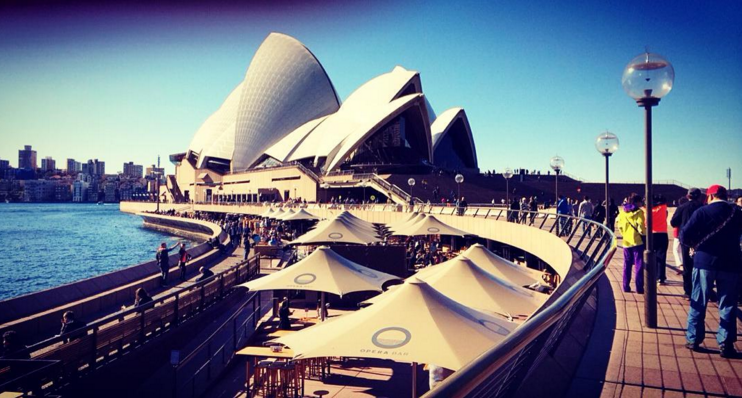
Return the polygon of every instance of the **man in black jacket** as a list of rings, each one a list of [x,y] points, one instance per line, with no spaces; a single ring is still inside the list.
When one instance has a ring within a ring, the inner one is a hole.
[[[742,273],[742,254],[740,250],[740,238],[742,234],[742,212],[735,205],[727,203],[727,191],[722,185],[712,185],[707,191],[709,204],[695,211],[681,231],[680,240],[683,245],[691,247],[695,251],[694,258],[693,284],[686,336],[688,348],[696,350],[705,337],[705,311],[712,285],[715,281],[718,291],[719,325],[717,336],[721,356],[727,358],[737,355],[733,345],[737,338],[736,324],[737,320],[736,315],[737,293],[739,280]]]
[[[156,259],[158,264],[161,271],[162,282],[162,286],[167,286],[167,279],[169,272],[170,267],[169,258],[169,252],[175,249],[178,245],[177,243],[168,249],[167,244],[163,242],[156,252]]]
[[[672,217],[670,223],[673,228],[683,228],[687,223],[695,211],[703,206],[703,200],[704,196],[698,188],[690,188],[686,197],[690,200],[677,208]],[[693,258],[689,255],[690,247],[685,245],[681,245],[683,265],[683,285],[685,298],[689,299],[692,292],[692,284]]]

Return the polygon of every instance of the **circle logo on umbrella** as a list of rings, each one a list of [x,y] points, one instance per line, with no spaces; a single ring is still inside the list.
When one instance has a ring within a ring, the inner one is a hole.
[[[436,233],[440,232],[440,229],[436,227],[431,227],[427,228],[427,231],[432,233]]]
[[[371,339],[372,343],[379,348],[388,349],[392,349],[401,347],[407,344],[411,339],[411,334],[407,329],[400,327],[386,327],[375,332]]]
[[[317,279],[315,275],[310,273],[307,273],[299,275],[294,279],[294,283],[303,285],[308,284],[313,282]]]
[[[328,238],[333,239],[339,239],[343,238],[344,235],[341,233],[337,232],[333,232],[328,235]]]
[[[495,323],[488,320],[479,319],[478,322],[479,323],[486,328],[491,331],[501,335],[506,336],[509,334],[509,331],[503,327]]]

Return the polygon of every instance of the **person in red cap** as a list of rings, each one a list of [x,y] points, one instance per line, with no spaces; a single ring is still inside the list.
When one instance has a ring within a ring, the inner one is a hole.
[[[707,304],[714,282],[717,288],[719,315],[719,328],[716,336],[722,358],[734,357],[736,353],[733,345],[737,338],[736,323],[736,309],[739,279],[742,272],[742,254],[740,250],[740,238],[742,234],[742,212],[734,205],[727,202],[727,190],[721,185],[712,185],[707,191],[708,205],[695,211],[685,226],[681,229],[680,238],[681,244],[690,247],[694,252],[694,266],[692,278],[692,290],[686,335],[686,348],[696,350],[703,341],[705,334],[705,317]]]

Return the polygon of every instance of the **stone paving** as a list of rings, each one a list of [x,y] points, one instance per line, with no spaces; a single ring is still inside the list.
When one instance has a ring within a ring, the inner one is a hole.
[[[644,326],[644,296],[633,293],[624,293],[621,286],[623,253],[620,247],[606,273],[609,283],[602,284],[600,288],[610,288],[610,294],[603,293],[599,299],[608,298],[599,304],[599,312],[603,311],[606,318],[614,304],[615,324],[613,331],[596,329],[597,338],[603,340],[604,346],[611,346],[607,364],[602,367],[605,371],[601,376],[595,369],[579,371],[574,384],[596,382],[602,385],[598,392],[601,397],[632,397],[647,396],[668,397],[711,396],[742,396],[742,355],[732,359],[720,358],[715,336],[718,325],[718,307],[713,303],[709,303],[706,319],[707,336],[698,353],[685,348],[685,329],[689,304],[683,297],[682,276],[676,272],[671,253],[668,253],[668,285],[658,287],[658,326],[655,330]],[[738,334],[742,327],[738,312]],[[734,347],[742,351],[742,345],[738,342]]]

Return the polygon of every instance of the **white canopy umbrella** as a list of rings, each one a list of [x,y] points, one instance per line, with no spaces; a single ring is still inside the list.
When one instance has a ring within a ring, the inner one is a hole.
[[[308,290],[332,293],[341,296],[348,293],[360,291],[382,291],[382,286],[385,282],[399,278],[393,275],[374,270],[344,258],[326,246],[322,246],[302,260],[278,272],[239,285],[246,287],[251,291],[260,290]]]
[[[285,221],[286,218],[294,214],[295,213],[293,209],[287,209],[289,210],[285,210],[281,213],[274,216],[272,217],[280,221]]]
[[[409,224],[401,228],[394,231],[393,235],[413,236],[430,235],[447,235],[458,236],[473,235],[467,232],[450,226],[442,222],[432,215],[426,215],[425,218],[418,221],[413,224]]]
[[[450,298],[462,304],[484,312],[489,312],[524,319],[533,314],[545,301],[548,296],[516,285],[492,274],[479,267],[471,260],[462,256],[457,257],[444,263],[430,268],[434,271],[418,277],[434,288]]]
[[[384,296],[378,303],[338,318],[329,323],[317,325],[276,340],[294,350],[296,359],[303,358],[338,356],[376,358],[405,362],[434,364],[453,370],[457,370],[504,339],[517,325],[502,319],[482,313],[458,303],[447,297],[419,279],[413,278]]]
[[[320,218],[311,214],[305,210],[303,209],[299,209],[299,210],[290,215],[287,216],[282,220],[287,221],[310,220],[317,220]]]
[[[375,243],[381,240],[370,232],[362,228],[360,228],[342,219],[336,218],[335,219],[321,222],[313,229],[290,243],[290,244],[303,245],[329,243],[340,243],[363,244]]]
[[[377,230],[373,223],[368,222],[355,216],[348,211],[344,211],[335,217],[341,219],[357,227],[367,231],[373,234],[377,234]]]
[[[277,210],[273,212],[270,216],[268,216],[269,218],[278,219],[280,220],[280,218],[284,213],[285,215],[285,210],[281,208],[278,208]]]
[[[401,221],[398,221],[388,225],[389,230],[394,231],[402,229],[406,226],[414,224],[419,221],[425,218],[425,214],[421,213],[412,213],[410,216]]]
[[[516,317],[523,319],[531,315],[544,303],[548,296],[519,286],[492,274],[461,254],[452,259],[437,265],[427,267],[420,270],[408,279],[417,278],[423,280],[440,292],[452,299],[462,304],[480,311],[505,316],[509,318]],[[384,296],[389,294],[391,287],[387,292],[364,301],[363,304],[374,304],[382,300]]]
[[[262,217],[267,218],[272,216],[274,212],[274,209],[271,207],[270,207],[259,216]]]
[[[530,285],[542,281],[541,272],[513,263],[493,253],[484,246],[480,244],[474,244],[462,254],[483,269],[492,274],[520,286]]]

